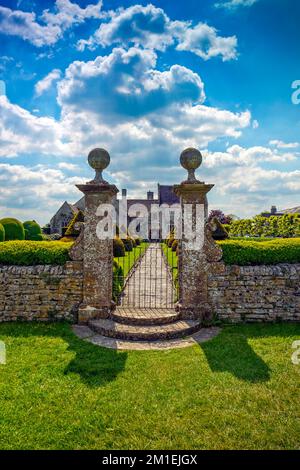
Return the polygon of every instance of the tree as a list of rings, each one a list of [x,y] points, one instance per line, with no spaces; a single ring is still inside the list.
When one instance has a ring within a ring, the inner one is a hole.
[[[232,220],[230,216],[226,216],[221,210],[211,210],[209,214],[209,222],[214,218],[218,219],[218,221],[222,224],[229,224],[233,221]]]

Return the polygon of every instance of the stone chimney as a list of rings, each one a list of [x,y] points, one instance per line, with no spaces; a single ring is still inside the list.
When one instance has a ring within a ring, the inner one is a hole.
[[[153,200],[154,198],[154,193],[152,191],[148,191],[147,194],[147,200]]]
[[[274,215],[277,213],[277,209],[276,206],[272,205],[274,206],[271,206],[271,214]]]

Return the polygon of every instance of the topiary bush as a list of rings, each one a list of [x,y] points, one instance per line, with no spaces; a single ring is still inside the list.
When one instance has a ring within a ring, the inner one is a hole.
[[[64,234],[65,237],[73,237],[75,238],[79,236],[80,230],[79,230],[76,228],[75,227],[76,223],[80,222],[84,222],[84,214],[80,209],[73,217],[68,225]]]
[[[268,265],[282,263],[296,263],[300,262],[300,238],[296,238],[292,239],[276,239],[265,241],[232,240],[227,240],[218,242],[222,249],[224,263],[230,265]]]
[[[5,230],[2,224],[0,222],[0,242],[3,242],[5,239]]]
[[[210,223],[212,228],[212,236],[214,240],[224,240],[228,238],[228,234],[226,230],[219,220],[216,217],[212,219]]]
[[[0,220],[0,225],[1,223],[4,228],[5,232],[5,241],[14,240],[24,240],[25,238],[25,231],[22,223],[18,220],[14,218],[4,218]]]
[[[113,241],[113,255],[115,258],[124,257],[125,255],[125,247],[123,241],[123,240],[118,237],[115,237]]]
[[[124,286],[124,273],[123,268],[119,265],[117,261],[114,260],[113,265],[113,301],[117,301],[120,294],[121,293]]]
[[[173,252],[176,252],[178,245],[178,241],[176,240],[174,240],[172,244],[171,248]]]
[[[25,221],[23,224],[24,229],[25,233],[25,239],[28,240],[42,241],[43,239],[41,228],[39,224],[35,221],[31,221]]]
[[[133,246],[132,241],[128,236],[127,238],[123,239],[122,240],[125,247],[125,251],[127,252],[131,252],[133,250]]]
[[[42,241],[10,241],[0,244],[0,264],[9,265],[52,265],[62,265],[69,260],[69,250],[73,243],[52,242]]]

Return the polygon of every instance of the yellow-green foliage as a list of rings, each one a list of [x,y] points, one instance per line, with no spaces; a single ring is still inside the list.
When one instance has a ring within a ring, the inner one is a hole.
[[[300,262],[300,238],[294,238],[292,239],[276,239],[265,241],[232,240],[227,240],[218,242],[223,251],[223,259],[226,264],[233,265],[254,265],[286,263],[295,263]]]
[[[245,219],[234,221],[230,224],[230,236],[234,236],[241,237],[245,236],[260,237],[282,237],[286,238],[291,237],[300,237],[300,214],[286,214],[282,216],[275,216],[267,217],[257,216],[252,219]]]
[[[5,239],[6,241],[11,240],[24,240],[25,238],[25,231],[22,223],[18,220],[14,218],[4,218],[0,220],[0,225],[1,223],[4,228],[5,232]]]
[[[5,239],[5,230],[2,224],[0,222],[0,242],[3,242]]]
[[[77,237],[79,234],[79,230],[75,229],[75,224],[79,222],[83,222],[84,220],[84,215],[82,211],[80,209],[74,216],[67,227],[65,234],[66,237],[70,237],[69,236],[73,237]]]
[[[69,260],[69,256],[68,252],[72,244],[70,243],[64,243],[57,241],[48,242],[46,241],[8,241],[0,244],[0,264],[9,265],[46,265],[50,264],[57,265],[62,265]]]

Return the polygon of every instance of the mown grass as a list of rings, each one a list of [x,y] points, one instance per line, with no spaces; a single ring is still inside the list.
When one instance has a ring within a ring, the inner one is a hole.
[[[299,389],[300,367],[291,363],[292,342],[300,337],[300,325],[285,324],[265,325],[246,325],[225,327],[219,336],[204,344],[181,350],[124,352],[104,349],[85,342],[74,336],[68,324],[13,324],[0,324],[0,339],[5,342],[7,350],[7,365],[0,365],[0,449],[298,449],[300,440],[300,410]]]

